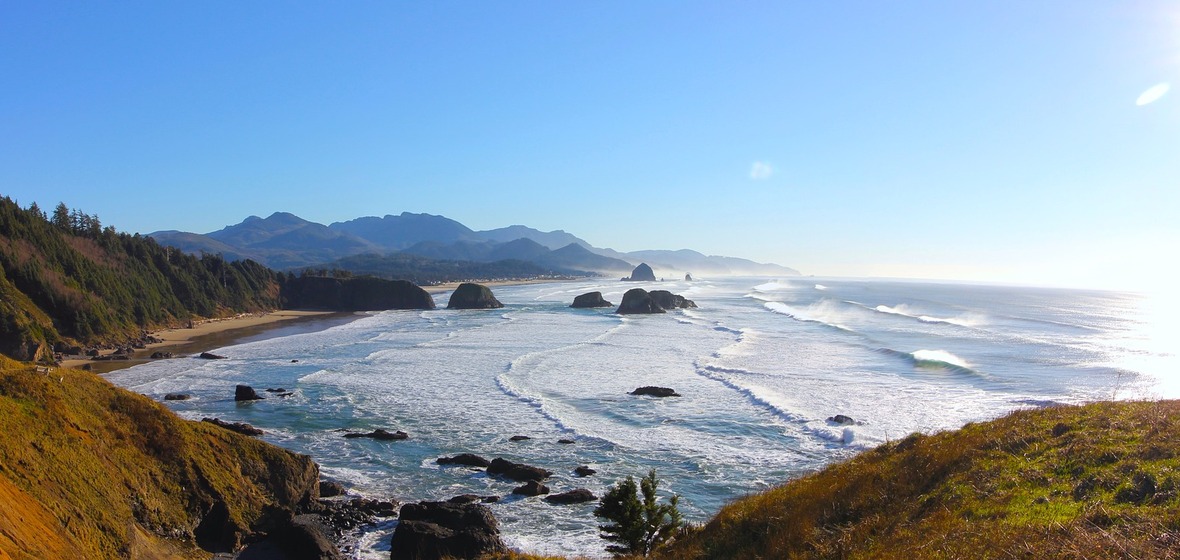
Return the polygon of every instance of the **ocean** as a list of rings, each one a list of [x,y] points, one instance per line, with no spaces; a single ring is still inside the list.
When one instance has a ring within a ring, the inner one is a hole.
[[[265,440],[315,458],[325,477],[340,481],[356,493],[402,501],[443,500],[462,494],[504,496],[491,506],[509,547],[536,553],[607,557],[591,504],[557,505],[509,494],[516,485],[466,467],[438,466],[436,458],[470,452],[540,466],[556,473],[547,483],[554,493],[584,487],[601,496],[614,481],[656,470],[663,494],[680,494],[680,509],[689,521],[703,522],[729,501],[763,490],[909,433],[952,429],[1021,408],[1097,400],[1180,397],[1180,331],[1176,306],[1157,298],[1130,293],[893,281],[789,277],[629,283],[603,279],[494,288],[503,310],[446,311],[448,293],[436,296],[437,310],[369,313],[355,321],[321,330],[292,325],[215,351],[229,359],[213,361],[184,358],[157,361],[108,374],[113,383],[161,400],[167,392],[189,393],[195,398],[166,404],[184,418],[217,417],[262,428]],[[615,304],[629,288],[667,289],[694,300],[699,307],[659,315],[619,316],[610,309],[571,309],[573,297],[596,289]],[[387,558],[393,521],[357,535],[356,558]],[[407,441],[344,439],[345,430],[407,431]],[[659,398],[629,395],[634,388],[650,385],[674,388],[682,397]],[[249,384],[269,398],[251,403],[233,402],[235,384]],[[581,464],[598,471],[583,479],[572,472]],[[282,399],[262,390],[281,387],[294,393]],[[843,426],[827,419],[841,413],[856,423]]]

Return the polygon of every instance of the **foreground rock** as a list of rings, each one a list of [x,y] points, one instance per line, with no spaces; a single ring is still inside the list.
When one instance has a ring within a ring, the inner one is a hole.
[[[235,401],[244,401],[263,400],[263,397],[258,394],[253,388],[247,385],[237,385],[235,389]]]
[[[665,309],[656,302],[647,291],[641,288],[634,288],[627,291],[624,295],[622,301],[616,311],[618,314],[649,314],[666,313]]]
[[[402,431],[390,432],[383,429],[377,429],[372,432],[367,433],[355,432],[345,433],[344,438],[369,438],[386,441],[403,440],[408,439],[408,434]]]
[[[488,474],[496,475],[513,480],[524,482],[532,480],[537,481],[541,481],[547,478],[553,474],[552,472],[541,468],[512,462],[501,458],[495,458],[490,464],[487,469]]]
[[[642,395],[658,397],[680,397],[681,395],[671,388],[652,386],[644,386],[636,389],[629,394],[634,395]]]
[[[590,490],[583,488],[579,488],[568,492],[550,495],[545,498],[547,502],[555,504],[570,504],[590,502],[595,501],[598,499]]]
[[[319,487],[320,497],[325,498],[339,496],[346,494],[346,489],[340,482],[325,480],[320,480]]]
[[[594,291],[577,296],[574,300],[570,307],[575,308],[589,308],[610,307],[614,305],[603,298],[602,293],[598,291]]]
[[[400,513],[398,525],[391,540],[390,560],[419,560],[444,558],[473,559],[489,554],[508,552],[499,535],[498,525],[490,509],[480,504],[455,504],[443,502],[421,502],[403,506]]]
[[[247,423],[239,423],[223,421],[217,418],[203,418],[202,421],[212,424],[231,431],[245,435],[252,436],[262,435],[266,432]]]
[[[491,290],[487,287],[479,284],[471,283],[462,283],[454,292],[451,296],[447,308],[450,309],[481,309],[502,308],[503,304],[496,299]]]
[[[665,310],[681,308],[697,308],[695,302],[665,290],[654,290],[649,293],[654,302]]]
[[[629,277],[621,279],[624,281],[655,281],[656,279],[653,269],[645,263],[640,263],[633,271]]]
[[[491,462],[484,458],[473,454],[465,453],[451,457],[441,457],[436,460],[436,463],[442,465],[448,465],[452,464],[477,467],[482,468],[486,468],[490,466]]]

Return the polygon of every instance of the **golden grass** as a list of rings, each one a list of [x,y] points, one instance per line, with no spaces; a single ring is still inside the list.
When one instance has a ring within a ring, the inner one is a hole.
[[[197,554],[197,526],[216,503],[224,503],[225,516],[215,527],[242,534],[255,530],[270,507],[287,507],[314,497],[319,473],[312,460],[208,424],[181,420],[155,401],[118,388],[87,372],[60,368],[44,374],[33,367],[0,357],[0,489],[5,507],[0,509],[0,548],[15,558],[160,558]],[[232,537],[229,541],[203,542],[205,548],[231,548],[238,544]]]
[[[1180,401],[1107,403],[1016,412],[1000,419],[934,435],[912,435],[762,494],[737,501],[722,509],[706,526],[687,535],[657,557],[670,559],[775,558],[902,558],[906,559],[1009,558],[1169,558],[1180,549],[1180,442]]]

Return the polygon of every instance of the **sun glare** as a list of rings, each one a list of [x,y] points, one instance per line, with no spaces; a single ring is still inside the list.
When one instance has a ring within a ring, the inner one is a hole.
[[[1170,84],[1166,83],[1160,83],[1146,90],[1137,98],[1136,103],[1137,106],[1144,106],[1152,103],[1162,98],[1170,89]]]

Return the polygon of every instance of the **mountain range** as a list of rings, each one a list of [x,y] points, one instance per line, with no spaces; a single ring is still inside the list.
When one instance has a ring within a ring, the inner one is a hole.
[[[626,253],[595,247],[581,238],[561,230],[546,232],[520,225],[476,232],[459,222],[443,216],[404,212],[399,215],[371,216],[325,225],[309,221],[287,212],[277,212],[266,218],[251,216],[239,223],[205,234],[174,231],[160,231],[148,234],[159,242],[193,254],[219,254],[230,260],[249,258],[277,269],[295,269],[308,267],[341,266],[345,258],[361,255],[398,255],[404,263],[407,254],[432,260],[483,263],[517,260],[554,273],[566,274],[587,272],[611,275],[626,275],[639,263],[646,262],[656,270],[658,275],[677,276],[687,273],[698,275],[799,275],[798,271],[781,265],[760,263],[735,257],[709,256],[690,250],[649,250]]]

